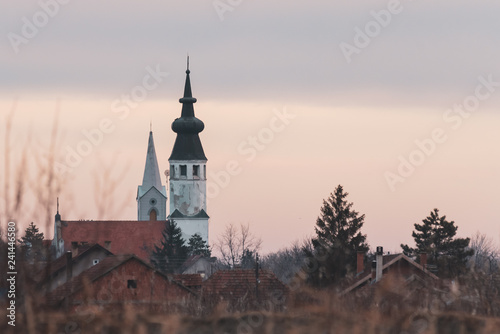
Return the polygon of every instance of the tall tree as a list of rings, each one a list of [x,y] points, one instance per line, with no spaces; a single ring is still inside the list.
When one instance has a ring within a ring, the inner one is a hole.
[[[177,271],[186,260],[188,255],[188,249],[182,236],[181,230],[172,219],[166,225],[162,233],[163,238],[162,239],[160,245],[155,245],[151,258],[151,262],[155,268],[165,273],[173,273]]]
[[[192,235],[188,242],[188,251],[189,255],[202,255],[207,258],[211,257],[211,250],[207,242],[203,240],[199,233],[194,233],[196,234]]]
[[[323,287],[337,283],[349,273],[354,271],[356,260],[357,251],[367,251],[369,247],[366,242],[366,236],[360,232],[364,222],[365,215],[361,215],[351,207],[354,205],[346,200],[348,193],[344,192],[343,187],[339,185],[326,201],[324,200],[320,215],[317,219],[315,229],[316,237],[312,238],[311,243],[312,247],[303,247],[306,258],[308,278],[308,282],[314,286]]]
[[[39,232],[38,228],[32,221],[25,231],[25,235],[17,241],[20,243],[21,248],[27,259],[37,259],[41,258],[43,245],[44,236],[43,232]]]
[[[445,216],[439,216],[439,209],[434,209],[429,216],[422,220],[422,224],[414,224],[415,229],[412,234],[415,241],[416,247],[412,248],[407,245],[401,244],[404,253],[409,256],[416,257],[420,253],[428,253],[428,264],[437,266],[439,275],[443,277],[453,277],[462,274],[466,269],[466,265],[469,257],[473,255],[475,251],[468,247],[470,240],[469,238],[455,238],[458,227],[454,221],[448,221]]]

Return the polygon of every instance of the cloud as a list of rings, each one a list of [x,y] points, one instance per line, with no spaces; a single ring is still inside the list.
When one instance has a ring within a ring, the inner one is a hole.
[[[348,64],[339,47],[341,42],[352,43],[356,26],[363,30],[373,16],[369,12],[387,9],[388,1],[361,1],[354,4],[333,4],[326,1],[316,1],[306,3],[243,1],[225,14],[224,22],[220,20],[211,1],[169,2],[152,1],[146,2],[135,1],[107,2],[73,0],[62,7],[27,45],[21,45],[19,54],[12,52],[8,39],[4,38],[1,46],[4,51],[0,56],[0,85],[4,95],[22,92],[89,94],[112,98],[139,80],[146,65],[160,64],[172,74],[172,83],[167,83],[167,90],[173,93],[167,97],[176,97],[178,82],[182,80],[186,52],[192,55],[193,80],[202,87],[205,98],[239,100],[270,100],[319,103],[335,103],[347,104],[355,99],[359,103],[368,105],[372,103],[407,105],[427,103],[442,103],[467,89],[479,74],[500,72],[496,61],[500,55],[498,31],[500,24],[494,15],[499,5],[489,1],[451,1],[432,4],[416,1],[401,1],[402,11]],[[5,24],[4,34],[21,31],[24,17],[31,19],[41,6],[34,1],[28,5],[15,2],[0,17]]]

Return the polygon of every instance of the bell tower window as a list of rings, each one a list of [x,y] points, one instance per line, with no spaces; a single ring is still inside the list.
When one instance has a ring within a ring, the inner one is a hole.
[[[199,165],[193,165],[193,177],[197,177],[198,179],[199,175]]]
[[[187,165],[180,165],[180,176],[182,177],[186,177],[187,175]]]

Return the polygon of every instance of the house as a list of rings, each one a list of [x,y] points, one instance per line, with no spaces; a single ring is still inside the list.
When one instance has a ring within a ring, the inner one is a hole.
[[[97,264],[105,258],[114,254],[98,244],[91,244],[89,245],[80,245],[73,250],[73,252],[68,252],[64,255],[47,264],[37,275],[39,286],[50,291],[63,284],[73,277],[78,275],[92,266]]]
[[[157,271],[144,261],[134,255],[119,255],[117,256],[108,256],[95,265],[86,270],[47,294],[46,299],[46,305],[57,308],[64,308],[70,311],[75,311],[87,306],[102,309],[119,309],[124,305],[131,305],[134,309],[153,312],[167,311],[182,307],[192,298],[197,296],[194,292],[168,276]]]
[[[202,292],[202,298],[205,303],[212,303],[225,302],[231,307],[235,307],[241,309],[249,309],[259,307],[264,307],[270,310],[282,309],[285,305],[289,292],[288,287],[279,280],[271,271],[259,269],[258,271],[251,269],[235,269],[233,270],[220,270],[216,272],[203,283]]]
[[[377,247],[376,258],[369,266],[364,266],[364,253],[359,252],[357,258],[357,273],[353,281],[342,293],[343,295],[362,288],[368,286],[378,283],[386,277],[390,277],[394,284],[404,285],[411,284],[418,282],[424,285],[428,283],[436,283],[440,279],[426,268],[427,258],[427,254],[421,254],[420,264],[403,254],[391,254],[383,255],[383,247]]]
[[[183,274],[199,274],[203,280],[208,279],[215,271],[215,265],[214,267],[215,258],[207,258],[202,255],[193,255],[188,258],[180,268],[180,272]]]

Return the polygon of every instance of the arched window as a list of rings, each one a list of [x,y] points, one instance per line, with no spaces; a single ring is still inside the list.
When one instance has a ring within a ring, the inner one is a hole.
[[[156,221],[157,219],[157,211],[154,209],[153,208],[150,212],[149,217],[150,215],[149,220],[152,221]]]

